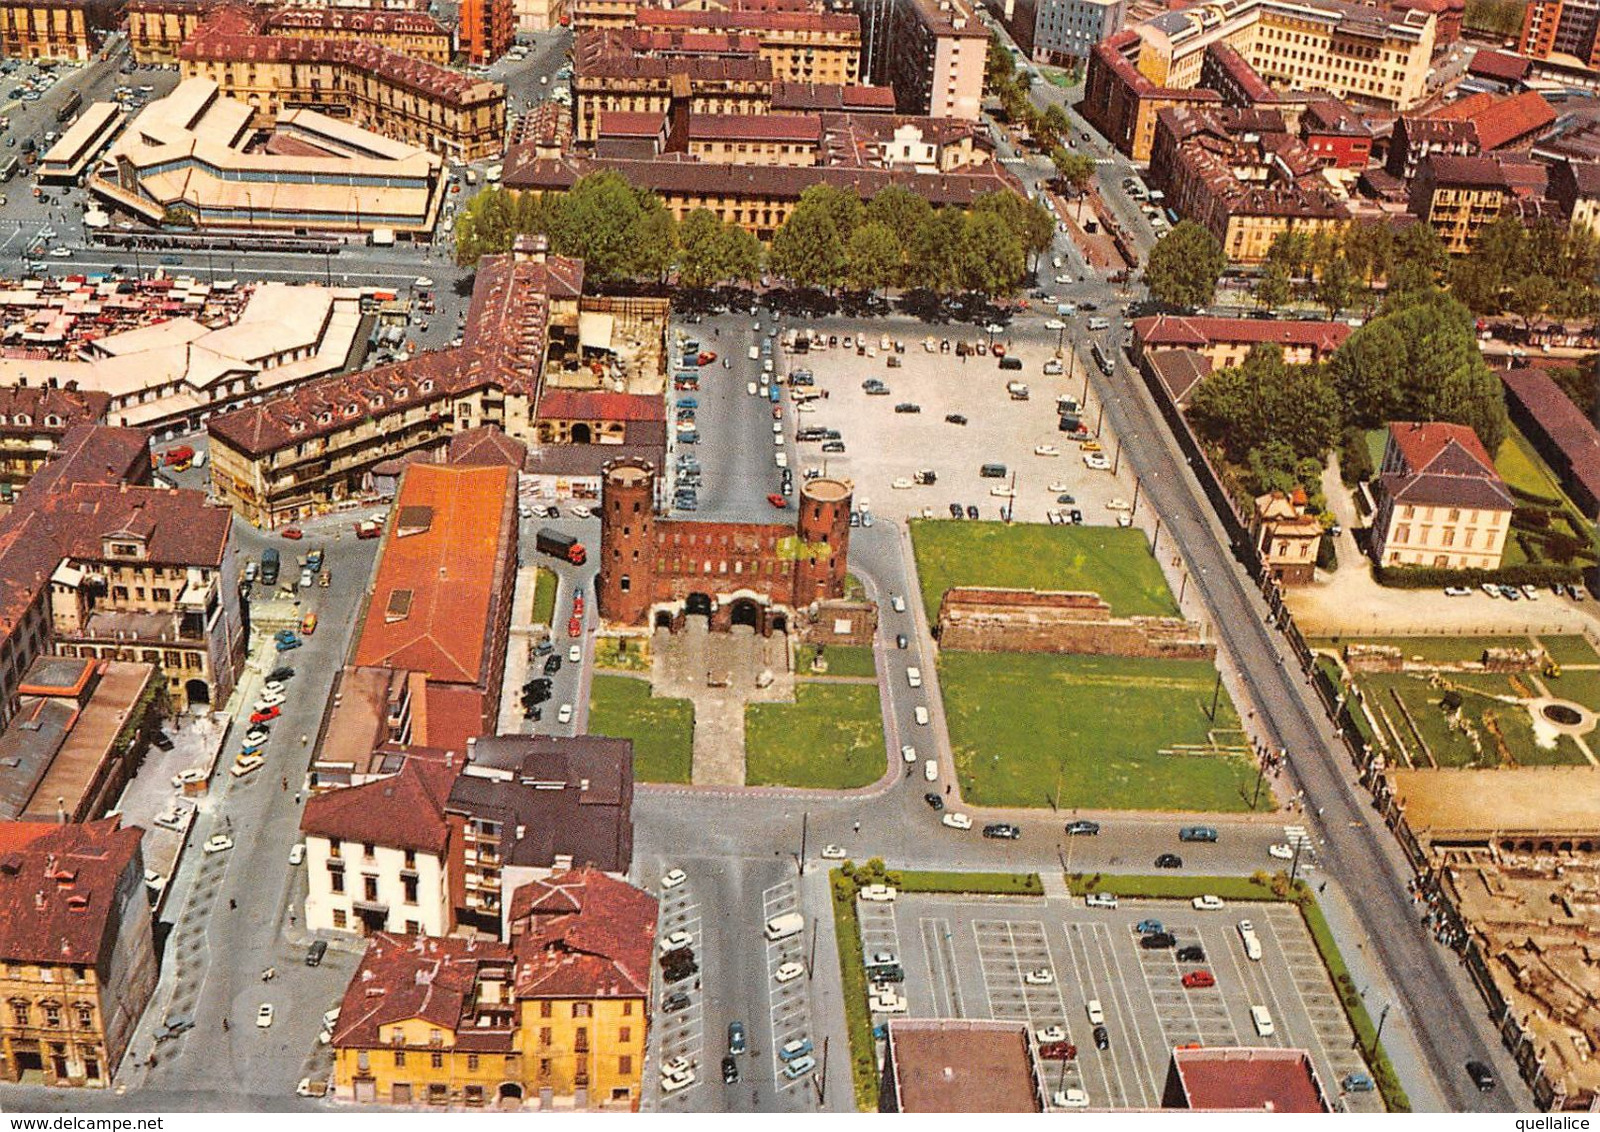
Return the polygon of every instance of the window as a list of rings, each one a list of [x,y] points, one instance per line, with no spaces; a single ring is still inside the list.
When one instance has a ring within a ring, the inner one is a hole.
[[[393,1054],[394,1067],[398,1068],[402,1068],[406,1067],[406,1051],[402,1050],[395,1050]]]
[[[411,905],[415,905],[418,901],[418,879],[414,877],[402,877],[403,891],[403,903]]]
[[[85,1003],[80,1003],[77,1007],[77,1023],[80,1028],[85,1029],[89,1029],[93,1027],[93,1023],[94,1014],[92,1006]]]
[[[619,1043],[628,1043],[631,1039],[631,1027],[623,1026],[618,1029],[617,1039]]]
[[[443,1069],[443,1053],[437,1051],[430,1054],[430,1064],[432,1069]]]
[[[587,1018],[592,1016],[592,1004],[585,1002],[576,1002],[572,1004],[572,1018]]]
[[[370,859],[374,857],[375,853],[375,846],[371,843],[363,843],[363,854],[365,858]]]
[[[469,1054],[467,1057],[467,1069],[470,1071],[476,1071],[479,1069],[480,1059],[478,1054]]]
[[[553,1038],[553,1031],[551,1027],[541,1027],[539,1035],[539,1042],[541,1047],[548,1047],[552,1044]]]
[[[553,1014],[553,1002],[547,999],[540,1002],[540,1018],[551,1018]]]
[[[332,918],[333,920],[333,926],[337,929],[345,929],[347,926],[347,914],[344,909],[334,909]]]
[[[344,882],[344,873],[340,870],[329,870],[330,884],[331,891],[334,893],[342,893],[345,891]]]
[[[630,1055],[623,1055],[618,1057],[618,1076],[630,1076],[633,1071],[633,1057]]]
[[[30,1011],[29,1004],[23,1000],[12,1000],[11,1005],[14,1024],[20,1026],[28,1026],[30,1021]]]
[[[45,1016],[45,1026],[54,1028],[61,1026],[61,1007],[57,1004],[48,1002],[41,1005]]]
[[[377,878],[372,876],[363,876],[363,887],[364,899],[369,902],[378,902],[378,889]]]

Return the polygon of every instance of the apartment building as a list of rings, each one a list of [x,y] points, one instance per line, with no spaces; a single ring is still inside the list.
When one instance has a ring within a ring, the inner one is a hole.
[[[75,381],[64,385],[30,384],[25,376],[19,384],[0,387],[0,503],[9,502],[14,489],[23,485],[46,463],[59,455],[67,433],[81,425],[103,423],[111,398],[107,393],[79,390]]]
[[[1350,212],[1319,172],[1322,163],[1296,138],[1288,133],[1277,111],[1176,107],[1159,111],[1150,167],[1150,182],[1166,191],[1168,206],[1211,231],[1230,260],[1237,263],[1261,263],[1280,233],[1339,233],[1350,223]]]
[[[1473,430],[1466,426],[1440,422],[1391,422],[1388,427],[1384,456],[1377,478],[1378,505],[1371,524],[1374,561],[1383,566],[1419,565],[1433,568],[1494,570],[1500,566],[1515,501],[1494,467],[1493,460]]]
[[[479,263],[461,347],[423,353],[404,362],[303,384],[291,392],[209,419],[213,492],[245,519],[262,528],[286,524],[315,512],[323,503],[351,497],[361,491],[378,463],[409,452],[443,445],[455,432],[495,424],[514,437],[527,437],[546,366],[577,358],[583,263],[547,253],[541,240],[528,239],[511,254],[486,257]]]
[[[1084,105],[1085,115],[1123,151],[1138,160],[1147,160],[1154,141],[1153,115],[1168,106],[1198,99],[1207,51],[1219,43],[1237,52],[1243,63],[1275,90],[1319,90],[1353,103],[1404,111],[1424,99],[1437,21],[1433,13],[1417,9],[1391,11],[1334,0],[1225,0],[1163,13],[1096,46],[1090,54]]]
[[[292,38],[357,40],[375,44],[398,54],[447,67],[452,59],[455,37],[451,30],[425,11],[389,11],[378,9],[349,9],[334,7],[285,7],[272,12],[264,24],[265,34]],[[133,0],[136,5],[150,0]]]
[[[1086,59],[1094,47],[1122,29],[1127,19],[1127,0],[1032,0],[1033,16],[1031,27],[1031,56],[1035,61],[1063,65],[1069,65]]]
[[[1330,97],[1309,99],[1300,121],[1300,137],[1314,158],[1323,165],[1334,168],[1364,170],[1371,160],[1373,144],[1373,131],[1341,101]]]
[[[335,1096],[360,1103],[519,1107],[536,1102],[541,1110],[633,1109],[639,1101],[650,1018],[650,977],[658,902],[646,892],[594,870],[574,870],[523,886],[512,899],[518,915],[510,942],[376,934],[346,991],[332,1038]]]
[[[894,0],[889,16],[879,27],[880,42],[872,47],[873,83],[893,86],[900,113],[972,120],[979,118],[989,34],[968,0]]]
[[[1432,156],[1424,160],[1410,186],[1409,212],[1434,227],[1448,251],[1454,254],[1464,254],[1470,250],[1482,228],[1503,214],[1512,204],[1515,194],[1503,164],[1489,157]]]
[[[99,50],[108,34],[115,30],[122,17],[123,7],[115,0],[3,0],[0,4],[0,53],[10,58],[87,61]]]
[[[861,27],[859,16],[840,12],[771,10],[729,11],[642,7],[636,15],[635,26],[644,31],[753,36],[759,45],[759,55],[771,65],[773,77],[777,81],[812,82],[834,85],[849,85],[860,81]]]
[[[601,115],[617,113],[646,113],[664,117],[674,105],[686,106],[688,114],[767,114],[772,108],[773,65],[754,51],[755,43],[729,45],[727,36],[718,37],[728,50],[711,53],[703,42],[695,53],[669,54],[656,49],[653,36],[637,29],[611,31],[592,31],[580,34],[574,46],[572,91],[578,142],[591,144],[598,138]]]
[[[489,64],[500,58],[512,45],[516,30],[516,17],[512,0],[463,0],[458,9],[458,27],[461,52],[474,64]]]
[[[270,33],[265,26],[269,14],[227,6],[208,15],[176,51],[184,77],[211,79],[227,95],[255,108],[257,124],[268,126],[290,108],[308,108],[348,117],[351,122],[393,139],[463,162],[497,156],[503,148],[505,131],[505,93],[503,85],[409,56],[364,39],[304,37]]]
[[[1593,0],[1530,0],[1525,9],[1517,49],[1519,54],[1547,60],[1553,56],[1565,56],[1590,69],[1600,68],[1600,4]]]
[[[1600,234],[1600,162],[1565,160],[1550,166],[1550,196],[1555,201],[1570,224]]]
[[[197,30],[207,10],[194,0],[129,0],[127,7],[129,51],[134,61],[142,65],[176,65],[178,50]]]
[[[566,0],[513,0],[513,11],[516,30],[522,32],[548,31],[570,24],[571,19]]]
[[[119,818],[84,823],[10,822],[0,824],[0,995],[0,1079],[108,1089],[158,981],[158,969],[139,827],[120,828]]]

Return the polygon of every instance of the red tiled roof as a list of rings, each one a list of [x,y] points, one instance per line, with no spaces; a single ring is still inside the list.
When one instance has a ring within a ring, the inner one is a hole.
[[[1347,324],[1339,322],[1288,321],[1165,315],[1157,315],[1135,320],[1132,326],[1140,342],[1147,347],[1201,347],[1220,342],[1275,344],[1286,346],[1309,346],[1321,353],[1331,352],[1344,342],[1352,330]]]
[[[1477,92],[1443,105],[1424,117],[1437,121],[1471,121],[1478,115],[1501,101],[1501,96],[1491,92]]]
[[[407,758],[399,773],[372,782],[314,794],[306,803],[300,827],[303,833],[336,841],[359,842],[438,855],[445,853],[450,835],[443,808],[451,785],[460,772],[459,764]]]
[[[110,395],[102,392],[63,389],[39,385],[31,386],[0,386],[0,435],[38,435],[65,432],[78,425],[102,423],[111,400]],[[30,423],[25,425],[15,423],[19,415],[28,417]],[[47,425],[46,418],[57,418],[61,424]]]
[[[1542,432],[1557,449],[1567,468],[1567,473],[1590,499],[1600,499],[1600,432],[1546,372],[1538,369],[1519,369],[1501,373],[1502,381],[1513,404],[1519,405],[1531,416],[1534,428]]]
[[[666,117],[663,113],[653,112],[613,111],[607,110],[599,115],[597,133],[601,138],[620,137],[653,138],[664,133]]]
[[[1508,98],[1474,116],[1480,148],[1484,151],[1495,150],[1530,138],[1555,123],[1556,113],[1549,103],[1536,91],[1528,91]]]
[[[511,582],[502,575],[504,539],[516,537],[516,473],[505,466],[465,467],[419,464],[408,467],[395,500],[394,512],[378,562],[363,625],[353,656],[354,665],[398,668],[425,673],[431,682],[479,685],[489,677],[494,630],[492,619],[499,607],[499,591]]]
[[[897,107],[892,87],[863,85],[839,86],[831,84],[776,81],[772,85],[772,107],[775,112],[794,111],[880,112],[893,113]]]
[[[815,144],[820,140],[822,128],[820,115],[771,114],[761,115],[737,114],[702,114],[691,116],[687,132],[690,140],[730,141],[789,141]]]
[[[512,896],[510,916],[516,938],[517,967],[514,987],[519,998],[562,997],[633,997],[649,995],[658,900],[639,888],[589,867],[535,880],[517,889]]]
[[[536,417],[540,420],[665,421],[665,404],[660,396],[611,392],[597,392],[547,388],[541,396]]]
[[[9,828],[16,824],[39,828],[35,822],[0,824],[0,962],[49,965],[76,964],[97,967],[112,945],[108,935],[116,931],[122,916],[123,878],[139,859],[143,830],[136,826],[120,828],[117,818],[81,824],[44,826],[38,835]],[[131,899],[145,899],[142,882],[131,892]]]
[[[1305,1051],[1288,1049],[1210,1048],[1173,1050],[1173,1061],[1189,1109],[1203,1111],[1267,1111],[1273,1113],[1321,1113],[1329,1111],[1328,1103]]]
[[[490,1037],[482,1048],[509,1050],[514,1028],[497,1026],[487,1034],[476,1033],[476,990],[479,973],[485,965],[509,970],[512,960],[511,950],[499,942],[376,933],[369,941],[365,955],[347,987],[332,1040],[334,1048],[371,1048],[379,1045],[380,1027],[416,1019],[456,1033],[470,1027],[473,1034],[455,1034],[458,1043],[469,1037]]]
[[[1480,465],[1483,473],[1497,476],[1492,459],[1473,429],[1465,425],[1442,422],[1392,422],[1387,426],[1391,437],[1410,471],[1419,472],[1428,467],[1446,449],[1453,444],[1458,445]]]
[[[278,28],[340,31],[355,35],[417,35],[449,37],[451,31],[425,11],[329,8],[295,8],[276,9],[266,20],[265,27],[274,31]]]
[[[523,442],[508,436],[499,428],[486,426],[461,431],[450,439],[446,463],[454,465],[477,466],[507,466],[520,469],[525,463],[527,448]]]
[[[1475,53],[1468,67],[1468,74],[1504,81],[1518,81],[1526,76],[1532,64],[1529,58],[1511,53],[1492,50],[1480,50]]]
[[[860,18],[853,14],[813,11],[754,10],[728,11],[676,9],[640,7],[636,19],[637,26],[644,28],[652,27],[709,29],[759,33],[773,31],[811,31],[860,35]]]

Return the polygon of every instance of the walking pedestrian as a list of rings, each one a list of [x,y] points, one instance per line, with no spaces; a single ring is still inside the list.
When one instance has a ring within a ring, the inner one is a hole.
[[[287,790],[287,778],[288,777],[284,776],[281,781],[281,789],[286,792]]]
[[[229,904],[230,911],[237,910],[237,904],[236,899],[230,898],[228,902]]]
[[[854,832],[858,833],[860,832],[861,824],[859,820],[854,822],[853,826]]]
[[[948,795],[952,792],[952,785],[948,783],[945,789],[945,794]]]
[[[230,1030],[230,1020],[225,1017],[222,1020],[222,1027],[225,1033]]]

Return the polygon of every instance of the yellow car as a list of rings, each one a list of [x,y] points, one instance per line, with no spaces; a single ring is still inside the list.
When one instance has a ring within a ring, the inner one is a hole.
[[[301,632],[305,635],[310,635],[315,632],[318,620],[317,614],[313,612],[306,614],[301,623]]]
[[[1083,442],[1080,446],[1081,450],[1087,452],[1097,452],[1103,450],[1101,445],[1098,441],[1091,440]]]

